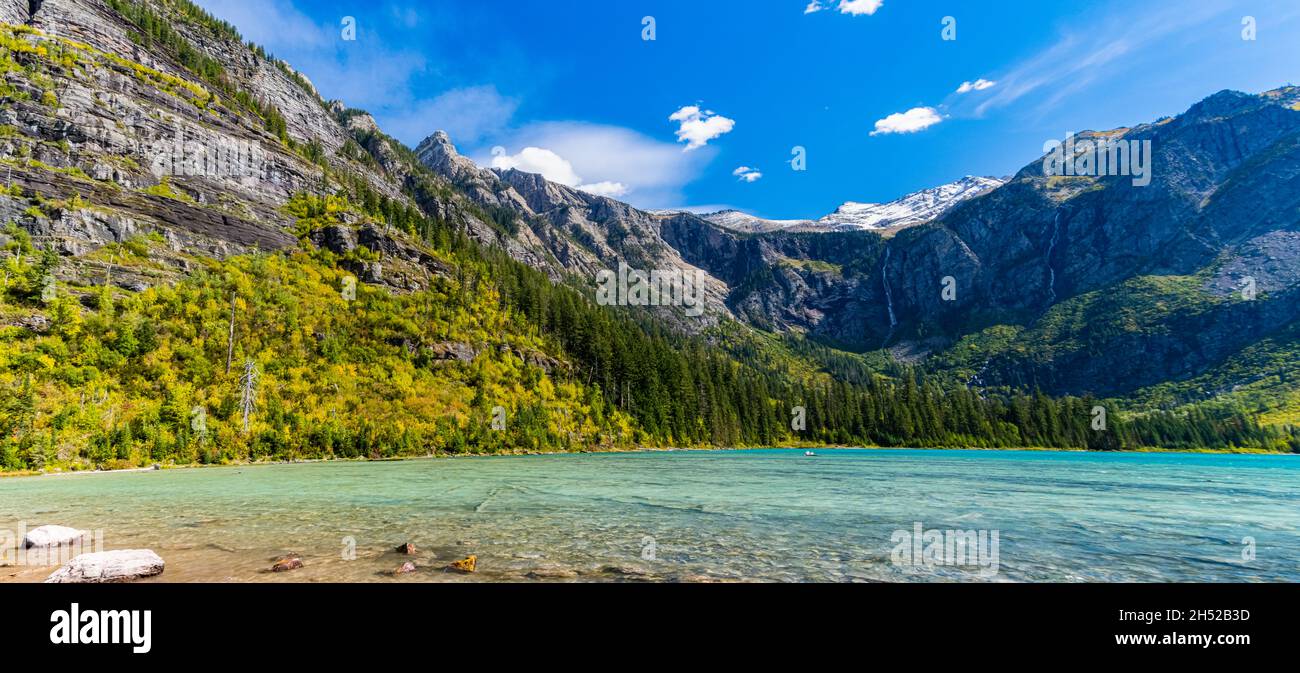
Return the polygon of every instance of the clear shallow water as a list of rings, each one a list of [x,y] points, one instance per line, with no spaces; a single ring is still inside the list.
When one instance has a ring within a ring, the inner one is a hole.
[[[53,523],[103,531],[106,549],[153,548],[168,562],[163,581],[528,581],[530,573],[547,581],[661,580],[856,581],[1300,581],[1300,459],[1284,456],[932,451],[823,451],[811,459],[801,450],[570,455],[264,466],[0,480],[0,531]],[[998,574],[988,578],[975,567],[905,567],[891,563],[895,531],[912,531],[917,521],[925,528],[999,531]],[[407,540],[418,545],[420,572],[395,579],[389,573],[407,559],[390,551]],[[263,572],[276,555],[301,553],[307,567],[281,575]],[[0,567],[0,581],[40,581],[50,568]],[[480,572],[469,577],[440,572],[443,565],[470,554],[478,555]],[[1242,539],[1256,540],[1255,559],[1244,562]],[[355,538],[356,560],[343,558],[346,537]]]

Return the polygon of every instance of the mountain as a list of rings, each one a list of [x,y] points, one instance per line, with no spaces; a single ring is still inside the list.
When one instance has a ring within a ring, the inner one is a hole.
[[[1035,159],[1008,181],[971,178],[879,207],[848,207],[815,225],[768,222],[729,211],[701,218],[687,213],[652,214],[612,208],[584,209],[583,223],[599,230],[621,228],[619,218],[636,218],[638,243],[662,254],[640,258],[669,265],[676,256],[716,278],[730,314],[759,330],[803,334],[836,347],[860,352],[887,351],[889,359],[911,363],[957,383],[1044,389],[1053,393],[1133,396],[1155,406],[1179,406],[1215,398],[1246,400],[1275,419],[1296,419],[1298,368],[1283,364],[1295,346],[1282,336],[1297,319],[1297,164],[1297,89],[1289,87],[1256,95],[1226,91],[1211,96],[1179,116],[1128,128],[1078,134],[1077,140],[1150,143],[1152,181],[1139,186],[1131,175],[1045,175],[1043,158]],[[1262,358],[1275,363],[1267,376],[1242,365]],[[1242,283],[1258,289],[1251,300],[1240,300]]]
[[[704,320],[684,320],[678,311],[669,309],[657,311],[660,317],[689,332],[716,324],[717,317],[731,315],[725,304],[726,285],[685,259],[660,235],[661,216],[637,209],[625,203],[546,180],[542,176],[513,169],[485,169],[459,154],[447,133],[439,131],[428,137],[414,150],[423,165],[446,179],[488,212],[507,235],[501,239],[512,257],[545,271],[556,281],[573,276],[588,287],[602,270],[617,269],[621,262],[637,270],[675,269],[702,274],[708,311]],[[493,242],[494,236],[478,236],[481,242]]]
[[[995,178],[967,176],[957,181],[937,187],[916,192],[885,204],[846,202],[833,213],[817,220],[769,220],[752,216],[737,210],[726,210],[704,215],[704,219],[723,228],[746,233],[769,233],[777,231],[811,231],[896,230],[925,223],[938,218],[959,204],[987,193],[1004,184],[1005,180]]]
[[[1300,306],[1300,89],[1289,87],[1256,95],[1227,91],[1213,95],[1176,117],[1128,128],[1080,134],[1078,139],[1150,143],[1152,180],[1141,186],[1129,175],[1065,176],[1044,174],[1044,159],[1034,160],[1000,188],[959,205],[931,223],[907,228],[886,241],[873,232],[818,234],[778,232],[708,247],[691,238],[687,260],[715,260],[710,269],[733,284],[729,302],[742,318],[777,329],[803,331],[849,349],[881,350],[957,381],[1065,392],[1137,397],[1157,406],[1176,406],[1219,397],[1244,401],[1276,418],[1295,419],[1297,401],[1294,330]],[[736,268],[760,270],[749,275],[725,273]],[[945,302],[944,289],[950,284],[956,298]]]
[[[742,234],[688,213],[652,213],[513,170],[484,170],[460,155],[447,134],[435,133],[413,150],[386,135],[370,114],[321,97],[308,78],[186,0],[0,0],[0,465],[0,469],[38,470],[182,463],[671,446],[767,446],[797,443],[907,446],[1218,447],[1300,450],[1291,430],[1256,422],[1287,423],[1295,380],[1295,94],[1219,94],[1181,118],[1124,131],[1156,140],[1159,173],[1148,192],[1101,180],[1056,180],[1026,169],[1008,184],[889,237],[876,230]],[[698,315],[682,306],[606,306],[592,286],[603,272],[624,269],[698,273],[706,309]],[[1089,431],[1095,391],[1117,410],[1110,433]],[[1247,272],[1258,280],[1258,300],[1233,301],[1232,284]],[[957,282],[959,303],[939,303],[937,283],[950,274]],[[803,406],[808,427],[792,428],[790,413]],[[1199,404],[1207,399],[1242,403],[1227,409]],[[1159,356],[1132,359],[1144,347]]]

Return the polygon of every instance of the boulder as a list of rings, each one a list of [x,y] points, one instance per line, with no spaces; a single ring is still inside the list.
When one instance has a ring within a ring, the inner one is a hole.
[[[476,572],[477,555],[471,555],[462,560],[454,562],[447,566],[446,570],[467,574]]]
[[[304,564],[301,558],[295,555],[289,555],[278,558],[274,561],[273,565],[270,569],[271,572],[285,572],[303,568]]]
[[[59,546],[72,544],[89,536],[89,531],[80,530],[64,526],[46,525],[29,531],[23,539],[23,548],[39,548]]]
[[[112,551],[84,554],[77,556],[46,578],[45,583],[111,583],[126,582],[162,574],[165,566],[164,560],[151,550],[118,550]]]

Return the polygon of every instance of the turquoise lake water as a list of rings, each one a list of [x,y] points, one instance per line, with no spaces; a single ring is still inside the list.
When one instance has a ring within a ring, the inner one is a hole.
[[[1300,580],[1300,456],[941,451],[822,451],[808,458],[801,449],[735,452],[675,452],[470,458],[378,463],[325,463],[8,479],[0,480],[0,531],[54,524],[102,531],[105,549],[151,548],[167,561],[166,573],[155,581],[818,581],[1001,581],[1268,582]],[[907,560],[916,547],[903,541],[920,526],[922,531],[983,531],[997,564],[939,555],[929,565]],[[419,546],[417,574],[392,577],[390,573],[405,560],[391,549],[407,540]],[[52,570],[23,565],[0,568],[0,581],[40,581]],[[290,573],[266,574],[272,558],[288,553],[301,553],[307,567]],[[445,573],[442,566],[471,554],[478,556],[479,572],[471,577]]]

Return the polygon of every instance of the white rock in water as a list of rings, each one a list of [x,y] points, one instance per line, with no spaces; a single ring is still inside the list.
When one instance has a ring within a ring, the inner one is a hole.
[[[117,550],[105,552],[84,554],[77,556],[47,578],[44,583],[108,583],[125,582],[161,574],[165,565],[163,559],[151,550]]]
[[[88,536],[90,532],[62,526],[48,525],[39,527],[28,532],[24,538],[23,544],[24,548],[61,546],[71,544],[84,537]]]

